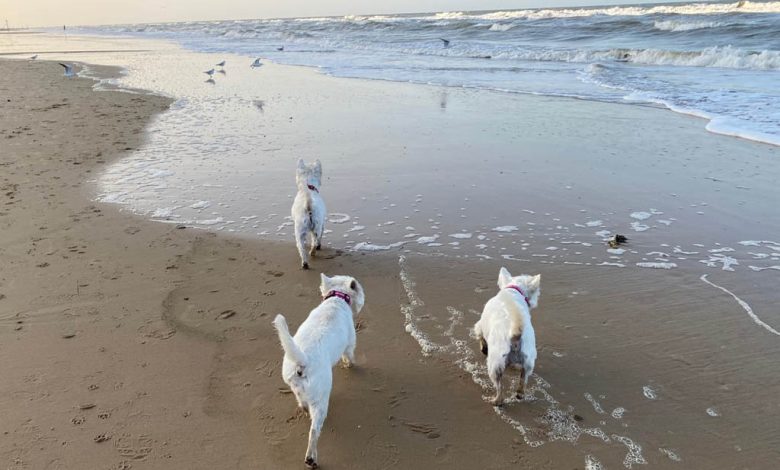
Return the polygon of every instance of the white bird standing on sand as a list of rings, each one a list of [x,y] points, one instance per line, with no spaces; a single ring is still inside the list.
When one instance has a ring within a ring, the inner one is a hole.
[[[71,77],[75,76],[72,66],[62,63],[58,63],[65,69],[64,76],[67,77]]]
[[[35,55],[31,56],[30,59],[31,60],[36,60],[38,56],[36,53]]]
[[[223,67],[225,66],[226,62],[224,59],[223,61],[220,61],[222,62],[216,64],[216,66]]]
[[[204,72],[206,74],[210,76],[208,77],[213,77],[213,76],[215,72],[215,68],[214,70],[213,68],[209,70]]]
[[[254,62],[250,65],[251,68],[255,68],[259,67],[263,65],[260,61],[261,60],[260,58],[256,58]]]

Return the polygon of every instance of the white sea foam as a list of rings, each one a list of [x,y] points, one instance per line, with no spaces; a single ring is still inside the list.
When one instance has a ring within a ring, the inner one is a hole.
[[[667,269],[665,270],[676,268],[677,264],[670,262],[639,262],[635,264],[640,267],[648,268],[661,269]]]
[[[676,462],[680,462],[682,460],[677,453],[669,449],[663,448],[659,448],[659,450],[662,454],[666,455],[669,459]]]
[[[210,201],[202,200],[201,200],[194,203],[189,206],[190,208],[195,209],[201,210],[210,207],[211,203]]]
[[[775,265],[771,266],[759,267],[750,265],[747,267],[753,271],[758,272],[766,270],[780,270],[780,265]]]
[[[351,228],[346,231],[346,233],[363,231],[364,229],[365,231],[366,227],[362,225],[353,225]]]
[[[492,31],[507,31],[512,28],[516,25],[509,23],[495,23],[490,26],[489,30]]]
[[[435,351],[442,349],[442,346],[430,340],[417,326],[416,310],[425,305],[415,290],[415,282],[409,277],[405,256],[399,256],[400,278],[409,303],[401,304],[401,311],[404,316],[405,331],[409,333],[418,343],[424,356],[428,356]]]
[[[709,416],[714,417],[719,417],[720,415],[718,411],[714,408],[711,407],[706,409],[706,412]]]
[[[587,455],[585,459],[585,470],[604,470],[604,468],[600,461],[591,455]]]
[[[596,266],[610,266],[623,268],[626,265],[619,263],[607,262],[604,262],[600,263]]]
[[[630,218],[631,217],[638,220],[645,220],[651,217],[652,215],[651,213],[642,211],[637,211],[639,212],[634,212],[630,214]]]
[[[468,239],[472,238],[472,234],[470,233],[454,233],[456,234],[451,234],[448,236],[454,238],[459,239]]]
[[[654,26],[656,29],[664,31],[679,32],[710,28],[716,28],[724,25],[724,23],[715,21],[691,21],[669,20],[665,20],[663,21],[655,21]]]
[[[626,410],[626,409],[622,407],[618,407],[612,410],[611,414],[612,418],[617,419],[622,419]]]
[[[351,218],[348,214],[340,213],[330,213],[329,216],[328,222],[334,224],[342,224],[347,222],[351,220]]]
[[[733,265],[739,265],[739,262],[735,258],[717,253],[716,254],[710,255],[708,259],[698,261],[710,267],[717,267],[718,263],[722,265],[722,270],[727,271],[734,271]]]
[[[756,315],[748,303],[739,298],[735,294],[721,286],[715,284],[708,280],[706,274],[700,277],[700,280],[712,286],[717,288],[733,297],[746,312],[753,321],[755,323],[771,333],[780,336],[780,332],[764,322]]]
[[[354,245],[352,248],[353,251],[384,251],[403,246],[407,241],[398,241],[400,242],[393,243],[386,245],[379,245],[366,242],[360,242]]]
[[[647,462],[643,456],[641,446],[628,437],[613,434],[612,437],[626,446],[628,451],[623,463],[625,467],[631,469],[635,464],[642,465],[647,464]]]
[[[502,226],[494,227],[491,231],[498,232],[513,232],[518,230],[520,229],[516,226],[512,225],[505,225],[507,226]]]
[[[588,402],[590,402],[596,412],[600,414],[605,414],[605,412],[603,408],[599,402],[589,393],[585,392],[584,397]]]
[[[647,398],[652,400],[656,400],[658,398],[657,395],[656,391],[651,387],[649,385],[645,385],[644,387],[643,385],[643,395]]]
[[[423,236],[416,239],[417,243],[424,244],[430,244],[439,238],[439,234],[434,234],[436,235],[428,236]]]
[[[632,222],[630,225],[633,230],[637,232],[642,232],[648,230],[650,227],[648,225],[642,224],[639,222]]]
[[[153,212],[150,216],[150,217],[155,218],[170,218],[174,215],[173,211],[176,209],[172,207],[166,207],[164,208],[159,208],[154,211]]]

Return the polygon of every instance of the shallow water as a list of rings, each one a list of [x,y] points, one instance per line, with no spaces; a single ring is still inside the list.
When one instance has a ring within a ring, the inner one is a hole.
[[[171,39],[195,51],[266,56],[281,63],[315,66],[335,76],[395,80],[557,96],[573,96],[588,99],[659,104],[676,111],[707,117],[709,131],[780,144],[780,97],[777,90],[780,77],[780,2],[730,2],[606,7],[392,15],[194,22],[110,26],[86,28],[81,31]]]

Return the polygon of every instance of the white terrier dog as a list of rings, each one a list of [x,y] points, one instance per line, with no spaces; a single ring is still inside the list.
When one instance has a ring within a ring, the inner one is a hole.
[[[313,164],[308,165],[300,158],[297,163],[296,176],[296,182],[298,190],[292,206],[292,219],[294,223],[294,228],[297,248],[301,258],[303,269],[308,269],[309,255],[314,255],[315,251],[320,249],[327,211],[323,200],[319,192],[321,182],[322,170],[320,161],[316,159]],[[310,250],[306,253],[305,244],[308,237],[310,241]]]
[[[522,382],[517,392],[517,397],[522,398],[529,379],[533,371],[537,354],[536,350],[534,329],[531,323],[530,309],[537,307],[540,291],[540,275],[532,276],[524,275],[513,277],[503,266],[499,273],[498,282],[499,292],[485,304],[480,320],[474,325],[474,333],[479,341],[482,352],[487,355],[486,364],[489,376],[497,392],[492,402],[496,406],[503,404],[501,382],[504,371],[510,365],[520,369]]]
[[[291,337],[284,315],[278,314],[273,322],[285,353],[282,370],[282,378],[291,389],[297,400],[299,407],[310,415],[311,423],[305,461],[307,467],[316,469],[318,460],[317,444],[323,424],[328,412],[329,398],[332,386],[332,368],[340,359],[347,368],[354,364],[354,351],[356,344],[356,333],[353,318],[362,309],[365,298],[363,288],[354,278],[347,276],[334,276],[329,278],[322,273],[320,289],[323,297],[322,303],[310,313],[308,317],[299,327],[295,337]]]

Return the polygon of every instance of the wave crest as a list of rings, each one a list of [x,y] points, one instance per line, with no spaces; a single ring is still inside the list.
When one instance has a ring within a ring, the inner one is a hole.
[[[692,22],[672,20],[654,21],[654,28],[662,31],[679,32],[711,28],[715,28],[726,25],[724,23],[712,21],[696,21]]]

